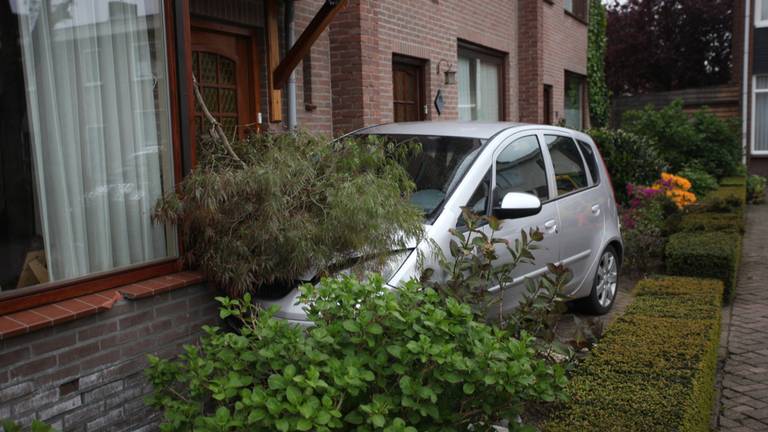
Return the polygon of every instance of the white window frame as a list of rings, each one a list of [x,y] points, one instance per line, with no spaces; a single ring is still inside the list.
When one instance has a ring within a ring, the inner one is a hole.
[[[768,7],[768,0],[755,0],[755,27],[761,28],[762,27],[768,27],[768,19],[765,20],[761,20],[762,13],[763,11],[763,7]]]
[[[757,78],[763,76],[767,76],[762,74],[752,76],[752,92],[751,115],[751,146],[750,144],[751,155],[755,155],[764,156],[768,155],[768,150],[756,150],[756,144],[755,140],[756,134],[756,103],[758,94],[768,94],[768,88],[761,89],[757,89]]]

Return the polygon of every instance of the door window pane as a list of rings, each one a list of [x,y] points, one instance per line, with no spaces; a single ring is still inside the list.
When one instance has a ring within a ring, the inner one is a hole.
[[[499,155],[495,164],[496,173],[495,178],[494,207],[498,207],[506,194],[512,192],[528,193],[537,196],[540,200],[545,201],[549,199],[549,192],[544,159],[537,136],[532,135],[517,140],[507,146]]]
[[[501,89],[501,58],[474,52],[470,50],[462,49],[459,54],[458,65],[458,81],[459,99],[458,103],[459,119],[465,121],[473,120],[492,121],[501,121],[502,94]]]
[[[759,20],[765,24],[768,20],[768,0],[758,0],[760,13],[759,14]]]
[[[599,173],[598,169],[597,156],[592,146],[589,144],[580,140],[577,140],[578,145],[585,160],[589,169],[590,176],[593,185],[599,183]]]
[[[588,187],[587,175],[582,157],[573,139],[561,136],[545,135],[546,142],[552,159],[556,179],[558,194],[560,196]]]
[[[754,97],[755,103],[754,124],[754,140],[753,147],[755,152],[768,152],[768,75],[756,76],[755,83]]]
[[[564,101],[565,123],[566,127],[574,129],[580,129],[584,126],[583,115],[583,107],[584,81],[583,77],[574,74],[566,73],[565,80],[565,96]]]
[[[162,0],[135,0],[120,2],[42,0],[31,2],[0,2],[0,54],[8,66],[0,69],[0,87],[12,84],[22,90],[10,92],[0,88],[0,106],[16,109],[14,133],[0,140],[0,160],[15,167],[3,174],[19,173],[18,194],[0,188],[0,251],[0,284],[3,290],[49,281],[58,281],[164,258],[176,254],[175,230],[152,222],[152,208],[159,197],[173,189],[172,153],[170,139],[169,104]],[[6,116],[0,116],[0,132],[9,130]]]

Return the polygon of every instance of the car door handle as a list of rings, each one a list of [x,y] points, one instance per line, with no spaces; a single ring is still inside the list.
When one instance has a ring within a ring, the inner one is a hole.
[[[557,224],[555,220],[549,220],[544,224],[544,228],[548,231],[550,232],[554,231],[557,232]]]
[[[598,204],[596,204],[592,206],[591,210],[594,215],[599,215],[600,213],[600,205]]]

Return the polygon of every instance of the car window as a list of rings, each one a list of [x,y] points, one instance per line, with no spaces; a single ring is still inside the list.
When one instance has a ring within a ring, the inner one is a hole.
[[[588,185],[586,170],[583,160],[574,140],[568,137],[551,135],[545,135],[545,139],[552,159],[559,196],[574,192],[587,187]]]
[[[528,193],[536,196],[542,201],[549,200],[549,192],[545,164],[537,136],[531,135],[516,140],[503,149],[497,158],[495,164],[496,171],[495,176],[494,207],[498,207],[505,195],[511,192],[519,192]]]
[[[600,180],[597,159],[594,149],[591,145],[581,140],[577,140],[578,145],[585,160],[587,164],[592,182],[593,185],[598,184]]]
[[[475,190],[468,201],[465,205],[467,207],[474,213],[479,216],[486,216],[488,213],[487,201],[490,194],[491,174],[490,169]],[[466,223],[462,215],[460,215],[456,227],[465,227]]]

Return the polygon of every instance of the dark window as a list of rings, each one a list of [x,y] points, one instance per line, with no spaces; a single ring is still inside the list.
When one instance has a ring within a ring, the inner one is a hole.
[[[564,0],[564,9],[570,14],[582,21],[586,22],[588,19],[588,4],[587,0]]]
[[[592,146],[582,141],[577,140],[578,145],[589,169],[590,173],[590,177],[593,184],[598,184],[600,179],[599,178],[599,173],[598,169],[597,156]]]
[[[572,129],[582,129],[585,125],[584,107],[585,93],[585,80],[583,76],[568,72],[565,73],[565,93],[564,102],[565,126]]]
[[[588,184],[586,171],[583,160],[575,142],[569,137],[546,135],[545,139],[550,152],[554,168],[558,192],[559,197],[586,187]]]
[[[506,194],[512,192],[520,192],[527,193],[537,196],[540,200],[545,201],[549,199],[548,183],[543,155],[537,137],[533,135],[521,138],[508,145],[499,155],[496,161],[496,182],[494,198],[494,206],[498,207]]]
[[[544,124],[553,124],[552,120],[553,102],[553,89],[551,85],[544,85],[543,92],[543,115]]]

